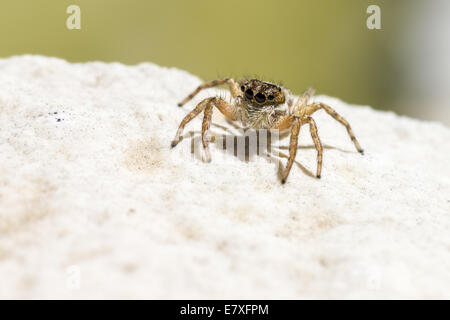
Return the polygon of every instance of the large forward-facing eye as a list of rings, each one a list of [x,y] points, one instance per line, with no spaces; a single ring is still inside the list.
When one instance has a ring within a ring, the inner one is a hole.
[[[266,99],[265,95],[261,93],[257,93],[255,96],[255,100],[259,103],[263,103]]]
[[[245,92],[245,95],[247,99],[251,100],[253,97],[253,91],[251,89],[247,89]]]

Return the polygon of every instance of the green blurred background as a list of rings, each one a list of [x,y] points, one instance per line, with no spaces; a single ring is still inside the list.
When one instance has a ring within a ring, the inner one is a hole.
[[[420,76],[421,70],[415,66],[428,63],[426,57],[411,57],[409,53],[421,44],[420,31],[429,32],[434,30],[421,30],[419,21],[434,20],[432,11],[428,18],[422,14],[437,5],[436,15],[440,10],[438,4],[447,8],[444,1],[397,0],[393,1],[340,0],[278,1],[208,1],[82,0],[2,0],[0,15],[1,57],[27,53],[61,57],[71,61],[117,61],[129,64],[150,61],[161,65],[182,68],[207,80],[223,76],[239,77],[256,75],[270,81],[280,82],[298,94],[309,86],[314,86],[319,93],[335,96],[352,103],[370,105],[379,109],[392,109],[398,112],[426,119],[436,119],[446,122],[448,102],[445,95],[424,109],[423,104],[431,93],[428,89],[420,90],[423,84],[410,80]],[[66,25],[66,7],[76,3],[81,9],[81,30],[67,30]],[[367,7],[372,4],[381,6],[382,30],[370,30],[366,27]],[[440,31],[447,37],[449,31]]]

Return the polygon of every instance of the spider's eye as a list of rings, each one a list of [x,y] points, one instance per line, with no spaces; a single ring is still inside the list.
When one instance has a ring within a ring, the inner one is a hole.
[[[247,89],[245,92],[245,95],[247,99],[251,100],[253,97],[253,91],[251,89]]]
[[[242,86],[240,88],[243,93],[245,89],[245,88],[246,87]]]
[[[266,99],[265,95],[261,93],[257,93],[255,96],[256,101],[259,103],[263,103]]]
[[[273,95],[269,95],[268,98],[268,100],[273,100],[274,98],[274,96]]]

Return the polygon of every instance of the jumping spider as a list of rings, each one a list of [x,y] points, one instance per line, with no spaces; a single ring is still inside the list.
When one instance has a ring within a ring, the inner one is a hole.
[[[347,131],[357,150],[363,155],[363,150],[360,146],[348,122],[329,106],[322,103],[314,103],[308,104],[308,101],[314,93],[314,89],[308,89],[294,104],[294,97],[289,90],[277,85],[255,79],[244,79],[238,82],[231,78],[222,78],[201,85],[177,105],[181,107],[203,89],[227,84],[232,97],[230,102],[218,97],[212,97],[202,100],[181,122],[171,146],[174,147],[179,143],[184,126],[204,110],[204,115],[202,125],[202,142],[207,163],[211,160],[208,144],[208,133],[211,123],[212,114],[214,106],[228,119],[241,122],[246,128],[261,129],[267,129],[290,130],[289,158],[281,180],[284,185],[296,156],[299,132],[302,125],[309,124],[311,135],[317,151],[317,179],[321,176],[323,148],[317,132],[317,126],[311,115],[319,109],[323,109],[336,120],[346,127]]]

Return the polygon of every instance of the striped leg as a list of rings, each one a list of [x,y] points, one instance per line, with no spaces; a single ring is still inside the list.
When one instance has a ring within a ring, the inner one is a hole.
[[[199,86],[190,94],[183,100],[177,105],[180,107],[182,106],[190,100],[202,90],[205,89],[225,84],[227,84],[231,93],[234,98],[238,96],[240,92],[238,85],[233,79],[229,78],[221,78],[223,79],[219,79],[209,82],[207,82]]]
[[[208,144],[209,144],[209,139],[208,135],[211,123],[211,121],[213,110],[213,103],[209,102],[206,107],[204,111],[204,116],[202,124],[202,142],[205,154],[204,162],[211,162],[211,157]]]
[[[172,142],[171,145],[172,148],[176,146],[180,141],[180,138],[184,128],[186,125],[188,123],[193,119],[200,113],[201,113],[209,102],[211,98],[209,98],[201,101],[191,112],[187,114],[180,124],[175,137]]]
[[[291,132],[289,150],[289,156],[287,164],[285,170],[282,175],[282,179],[281,181],[283,185],[285,183],[295,159],[298,143],[298,136],[300,131],[301,123],[300,119],[298,118],[294,118],[292,125]]]
[[[199,114],[204,110],[204,116],[202,124],[202,141],[205,152],[205,161],[210,163],[211,159],[208,144],[209,144],[208,135],[211,123],[213,110],[215,106],[223,115],[228,118],[232,120],[237,120],[237,108],[233,105],[229,103],[225,100],[217,97],[211,97],[203,100],[197,105],[195,109],[185,116],[180,125],[178,129],[175,137],[171,144],[172,148],[176,146],[179,142],[184,128],[187,124]]]
[[[320,109],[323,109],[331,116],[336,120],[346,127],[347,131],[357,150],[362,154],[364,153],[364,152],[357,140],[349,123],[332,108],[329,106],[325,104],[321,103],[315,103],[305,107],[306,109],[306,114],[309,116],[316,111]]]
[[[320,139],[318,135],[317,128],[315,121],[310,117],[309,116],[305,122],[309,123],[310,128],[310,132],[316,148],[317,152],[317,175],[316,173],[317,179],[321,177],[322,164],[322,160],[323,148]]]
[[[310,98],[315,94],[315,90],[314,89],[310,87],[300,96],[295,105],[290,108],[290,113],[293,113],[293,108],[298,109],[303,107],[306,106]]]

